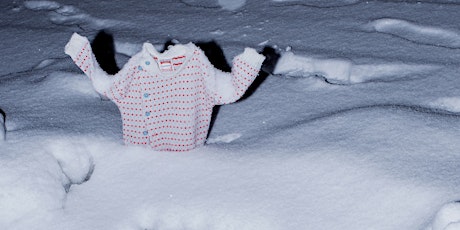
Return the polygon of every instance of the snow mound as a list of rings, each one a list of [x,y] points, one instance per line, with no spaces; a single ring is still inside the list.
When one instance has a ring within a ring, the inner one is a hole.
[[[65,176],[69,179],[70,183],[75,184],[81,184],[89,179],[94,169],[94,162],[93,158],[89,153],[85,146],[80,143],[73,143],[67,140],[54,140],[47,145],[48,151],[56,158]]]
[[[429,230],[460,230],[460,202],[452,202],[454,203],[449,203],[444,205],[437,213],[431,226],[426,229]]]
[[[346,83],[351,82],[350,76],[351,70],[353,65],[350,60],[340,59],[324,59],[324,60],[307,57],[296,55],[292,52],[285,52],[281,57],[278,63],[274,72],[276,74],[282,74],[295,77],[311,76],[316,75],[322,76],[328,79],[335,80],[333,81]]]
[[[447,47],[452,48],[460,48],[460,33],[458,32],[435,27],[419,25],[408,21],[396,19],[388,18],[383,18],[371,22],[367,25],[370,29],[378,32],[390,34],[410,41],[422,44]]]
[[[300,77],[319,76],[325,78],[329,83],[340,84],[352,84],[375,81],[397,81],[405,78],[409,76],[413,77],[420,73],[432,71],[439,69],[439,67],[435,65],[408,64],[396,62],[384,63],[362,64],[356,64],[351,61],[352,60],[332,58],[334,59],[321,59],[297,55],[290,51],[283,54],[278,62],[274,73],[295,77]]]
[[[460,97],[445,97],[437,99],[433,102],[430,103],[430,107],[431,106],[435,108],[441,109],[453,112],[460,112]]]
[[[19,149],[17,145],[5,143],[2,147],[2,153],[0,157],[0,226],[4,229],[20,220],[35,216],[39,213],[44,213],[48,211],[62,208],[64,200],[66,196],[66,186],[68,181],[62,173],[61,169],[57,161],[50,155],[43,151],[39,144],[30,144],[22,143]]]

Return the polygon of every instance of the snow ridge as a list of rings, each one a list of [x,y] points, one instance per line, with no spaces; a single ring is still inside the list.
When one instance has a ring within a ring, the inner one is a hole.
[[[114,27],[120,27],[127,26],[127,23],[111,19],[103,19],[92,16],[88,14],[76,7],[71,5],[62,5],[56,2],[52,1],[25,1],[24,4],[25,8],[35,11],[47,11],[49,12],[48,16],[50,21],[55,24],[59,25],[63,25],[70,26],[75,25],[81,28],[85,28],[97,30],[109,28]]]
[[[369,27],[377,32],[389,34],[398,37],[420,44],[436,46],[448,48],[460,48],[460,32],[440,28],[431,26],[420,25],[409,21],[391,18],[384,18],[376,20],[369,23],[368,26]]]
[[[420,73],[424,73],[438,70],[440,67],[436,65],[424,64],[413,64],[397,62],[388,62],[368,64],[355,64],[352,60],[332,58],[327,59],[297,55],[290,51],[284,53],[281,57],[274,72],[276,74],[284,75],[294,77],[305,77],[318,76],[324,78],[328,82],[334,84],[352,84],[368,82],[386,82],[404,80],[408,77],[416,76]]]

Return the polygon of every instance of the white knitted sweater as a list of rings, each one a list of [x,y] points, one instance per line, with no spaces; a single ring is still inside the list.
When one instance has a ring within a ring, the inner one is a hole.
[[[96,91],[111,99],[118,107],[122,116],[123,128],[123,136],[125,144],[138,145],[146,145],[156,150],[179,151],[185,151],[203,145],[207,137],[213,106],[219,104],[225,104],[234,102],[240,98],[257,76],[264,58],[253,49],[247,47],[243,53],[233,59],[232,73],[226,73],[214,68],[202,51],[192,43],[172,46],[165,53],[160,53],[149,43],[144,43],[142,50],[131,58],[119,73],[112,76],[104,72],[99,66],[92,52],[90,44],[87,38],[74,33],[65,48],[65,52],[73,59],[76,64],[92,81]]]

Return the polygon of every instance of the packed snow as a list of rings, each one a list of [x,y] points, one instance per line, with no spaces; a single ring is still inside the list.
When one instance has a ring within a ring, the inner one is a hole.
[[[0,70],[0,229],[149,229],[153,230],[252,229],[263,230],[328,229],[352,230],[361,229],[392,230],[460,230],[460,120],[460,25],[452,21],[460,15],[460,2],[453,0],[434,1],[284,0],[246,0],[110,1],[19,1],[0,1],[0,59],[3,64]],[[184,153],[156,152],[146,148],[123,145],[121,118],[116,106],[96,93],[91,83],[64,52],[64,46],[75,31],[92,39],[103,28],[114,35],[117,61],[120,67],[148,41],[160,50],[168,39],[181,43],[215,40],[222,47],[228,61],[249,46],[261,51],[265,45],[275,48],[282,55],[274,71],[247,99],[220,107],[206,146]]]

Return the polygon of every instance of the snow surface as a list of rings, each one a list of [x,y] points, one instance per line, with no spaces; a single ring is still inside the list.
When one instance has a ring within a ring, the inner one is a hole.
[[[161,230],[295,229],[460,230],[460,182],[460,49],[460,25],[454,22],[460,13],[460,2],[455,0],[427,1],[291,0],[262,0],[242,1],[218,0],[138,1],[105,0],[93,1],[16,1],[0,1],[0,107],[6,114],[6,140],[0,142],[0,229],[143,229]],[[260,50],[266,45],[275,47],[283,54],[273,76],[269,76],[251,97],[237,103],[221,107],[207,146],[184,153],[155,152],[141,147],[129,147],[122,144],[121,118],[115,104],[99,97],[89,81],[64,53],[64,46],[74,31],[91,38],[101,29],[106,29],[114,34],[120,67],[147,40],[160,48],[166,40],[175,39],[179,42],[215,40],[223,49],[229,61],[248,46]]]
[[[5,114],[4,116],[3,111],[0,111],[0,142],[3,142],[5,140],[6,136],[5,118]]]

